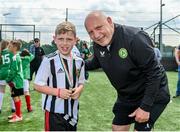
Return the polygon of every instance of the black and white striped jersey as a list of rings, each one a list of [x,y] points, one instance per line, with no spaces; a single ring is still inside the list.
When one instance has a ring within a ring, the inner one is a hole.
[[[72,59],[73,64],[71,64],[70,57],[66,57],[57,51],[55,52],[50,54],[45,57],[44,58],[40,66],[35,79],[34,83],[41,86],[45,86],[47,85],[54,88],[60,88],[65,89],[63,88],[69,89],[70,85],[66,76],[64,68],[62,63],[60,57],[62,57],[62,59],[67,68],[67,71],[71,71],[70,74],[72,74],[73,80],[73,87],[77,87],[80,84],[84,84],[85,79],[84,74],[84,60],[74,55],[73,54],[71,59]],[[75,119],[77,119],[78,111],[78,100],[68,99],[65,100],[61,98],[55,97],[57,96],[46,95],[44,102],[44,109],[50,112],[58,113],[62,114],[66,114],[74,118]],[[52,71],[52,65],[51,63],[53,59],[54,70],[54,74]],[[70,65],[73,65],[71,68]]]

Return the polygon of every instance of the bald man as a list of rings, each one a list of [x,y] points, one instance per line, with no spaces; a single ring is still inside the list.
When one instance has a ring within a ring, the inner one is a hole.
[[[136,28],[113,23],[111,17],[107,16],[99,11],[93,11],[87,15],[84,23],[87,31],[90,37],[93,41],[94,54],[94,58],[90,61],[86,61],[86,69],[91,70],[99,68],[103,69],[111,83],[116,90],[118,96],[113,108],[114,118],[112,124],[112,131],[128,131],[132,123],[135,123],[134,129],[138,131],[150,131],[154,125],[155,122],[164,110],[170,100],[169,90],[168,85],[166,74],[164,69],[155,56],[154,50],[151,46],[152,42],[148,34],[143,31]]]

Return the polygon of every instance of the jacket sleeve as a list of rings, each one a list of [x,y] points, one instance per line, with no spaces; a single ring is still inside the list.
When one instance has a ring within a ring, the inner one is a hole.
[[[98,60],[96,56],[94,55],[92,59],[90,60],[86,60],[85,63],[85,70],[95,70],[96,69],[101,68],[101,67]]]
[[[135,62],[137,67],[140,68],[141,72],[143,73],[146,80],[145,83],[145,90],[144,94],[140,107],[141,108],[146,111],[150,111],[153,104],[156,96],[159,90],[160,86],[161,75],[161,71],[160,69],[161,67],[158,62],[155,56],[155,53],[152,47],[150,46],[152,42],[150,38],[145,32],[141,31],[135,35],[131,43],[131,51],[133,58],[134,62]]]

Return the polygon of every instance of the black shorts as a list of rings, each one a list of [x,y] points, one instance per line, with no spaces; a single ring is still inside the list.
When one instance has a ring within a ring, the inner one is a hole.
[[[17,88],[13,87],[11,89],[11,97],[15,97],[19,96],[24,95],[24,91],[23,88],[15,89]]]
[[[119,101],[115,103],[113,108],[113,112],[115,116],[113,120],[112,124],[117,125],[128,125],[132,123],[135,123],[134,129],[138,131],[150,131],[152,129],[155,122],[164,110],[166,108],[167,104],[154,104],[150,112],[150,117],[149,121],[144,123],[140,123],[136,122],[134,117],[128,117],[128,115],[132,113],[138,108],[140,104],[139,102],[133,103],[131,103]]]
[[[64,114],[54,113],[46,111],[45,112],[45,131],[76,131],[77,129],[77,124],[73,126],[69,123],[69,120],[65,120],[64,116],[66,115]]]

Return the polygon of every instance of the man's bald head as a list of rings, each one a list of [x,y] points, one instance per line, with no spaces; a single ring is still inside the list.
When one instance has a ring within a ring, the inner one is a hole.
[[[87,31],[91,39],[98,44],[102,46],[106,46],[110,44],[111,42],[112,37],[114,32],[114,23],[113,23],[111,18],[106,16],[103,12],[99,11],[93,11],[89,13],[85,19],[85,20],[84,24]]]
[[[91,12],[87,15],[85,19],[85,23],[84,23],[86,27],[86,22],[94,18],[96,19],[96,18],[104,20],[108,17],[102,12],[100,11],[93,11]]]

